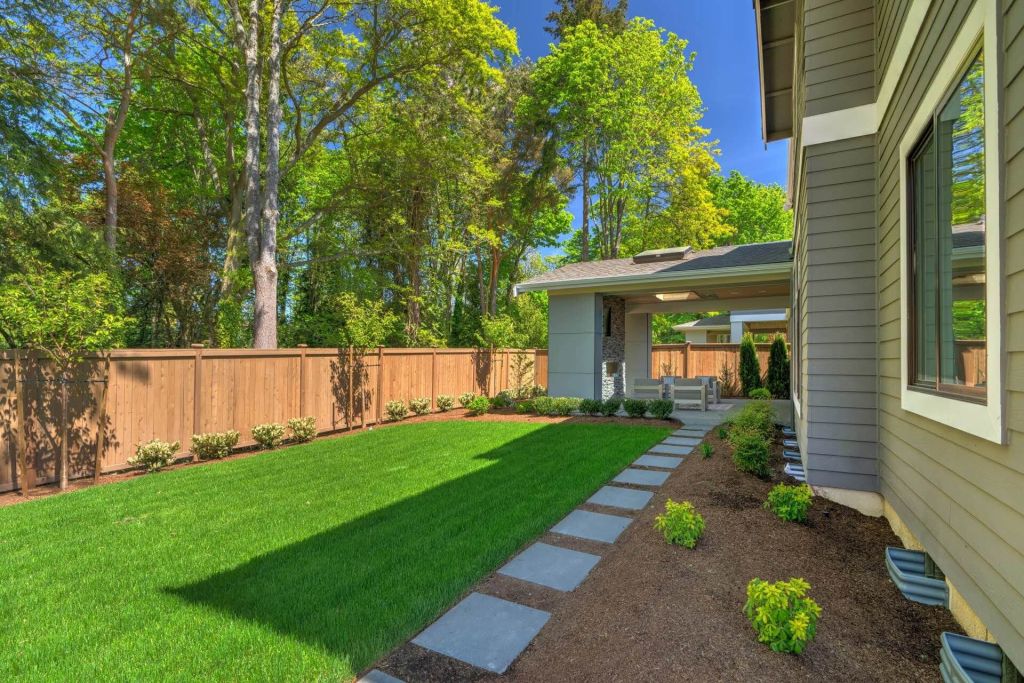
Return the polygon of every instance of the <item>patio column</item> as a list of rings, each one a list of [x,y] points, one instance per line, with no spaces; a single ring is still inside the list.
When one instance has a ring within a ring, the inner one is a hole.
[[[744,330],[743,329],[743,321],[732,319],[731,322],[730,342],[734,344],[738,344],[742,342]]]
[[[652,350],[651,327],[651,314],[639,314],[626,314],[625,319],[625,391],[627,396],[631,393],[634,379],[645,379],[651,377],[651,358]]]

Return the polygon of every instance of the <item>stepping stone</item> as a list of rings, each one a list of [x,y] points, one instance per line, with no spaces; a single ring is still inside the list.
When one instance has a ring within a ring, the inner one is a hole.
[[[650,453],[659,454],[664,454],[676,456],[680,456],[688,454],[691,452],[696,443],[688,446],[680,446],[660,444],[656,445],[649,450]]]
[[[633,465],[658,468],[675,469],[684,459],[680,457],[671,457],[645,454],[632,463]]]
[[[683,428],[673,432],[671,436],[678,437],[684,437],[699,438],[704,436],[707,432],[707,430],[701,429],[693,429]]]
[[[632,521],[632,518],[580,510],[574,510],[564,519],[552,528],[552,532],[575,537],[607,543],[613,543]]]
[[[664,445],[686,447],[692,447],[697,445],[703,440],[699,438],[689,437],[678,437],[670,436],[663,440],[660,445]]]
[[[377,669],[373,669],[357,681],[357,683],[404,683],[402,680],[397,678]]]
[[[475,592],[469,595],[411,641],[417,645],[492,672],[503,673],[541,629],[550,617],[550,613],[524,606],[505,600]]]
[[[599,556],[538,542],[525,550],[500,569],[498,573],[562,591],[573,591],[586,577],[599,560]]]
[[[627,468],[614,478],[613,482],[619,483],[640,485],[647,486],[661,486],[671,473],[662,471]]]
[[[654,494],[650,492],[611,486],[604,486],[588,499],[588,503],[632,510],[638,510],[643,508]]]

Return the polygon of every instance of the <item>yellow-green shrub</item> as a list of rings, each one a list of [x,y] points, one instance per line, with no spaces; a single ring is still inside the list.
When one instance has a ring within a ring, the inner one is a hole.
[[[191,450],[194,455],[202,460],[213,459],[220,459],[226,457],[237,444],[239,439],[239,432],[232,430],[220,433],[212,433],[193,435],[191,442],[192,446]]]
[[[800,578],[772,583],[755,578],[748,585],[744,612],[758,635],[758,641],[768,645],[773,651],[800,654],[815,635],[817,621],[822,609],[806,593],[810,586],[808,582]]]
[[[693,549],[705,529],[705,523],[703,518],[695,509],[691,502],[685,501],[678,503],[668,499],[665,508],[665,513],[656,517],[654,528],[661,531],[667,542]]]
[[[258,444],[264,448],[274,448],[281,444],[284,438],[285,432],[285,426],[279,423],[264,423],[266,424],[257,425],[252,428],[252,434],[253,438]]]
[[[316,422],[316,418],[312,416],[302,418],[295,418],[289,419],[287,424],[293,440],[301,443],[313,440],[317,436]]]
[[[171,462],[181,446],[179,442],[163,442],[157,439],[138,444],[135,456],[127,460],[129,465],[145,467],[147,472],[154,472],[160,470]]]
[[[813,492],[806,483],[792,486],[780,483],[772,488],[764,505],[784,521],[805,522],[807,518],[807,513],[812,503]]]

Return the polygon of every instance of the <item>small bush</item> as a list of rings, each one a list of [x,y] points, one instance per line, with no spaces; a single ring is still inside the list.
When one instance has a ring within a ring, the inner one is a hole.
[[[750,398],[758,400],[771,400],[772,396],[771,392],[767,389],[762,387],[763,388],[757,388],[750,391]]]
[[[771,489],[764,505],[784,521],[807,522],[807,513],[812,503],[813,492],[807,483],[792,486],[784,484],[778,484]]]
[[[411,399],[409,402],[409,409],[415,416],[424,415],[430,413],[431,409],[431,402],[430,398],[424,397]]]
[[[705,441],[701,443],[701,451],[703,459],[707,459],[711,457],[714,453],[714,449],[711,443]]]
[[[751,391],[761,386],[761,368],[753,338],[748,332],[743,338],[740,347],[739,370],[739,378],[743,395],[749,396]]]
[[[464,408],[468,407],[469,402],[473,400],[477,395],[471,392],[466,392],[459,395],[458,400],[459,405]]]
[[[240,436],[239,432],[232,430],[220,433],[212,433],[193,435],[191,442],[191,452],[201,460],[225,458],[237,444]]]
[[[538,415],[544,416],[553,414],[553,409],[554,399],[546,396],[540,396],[533,399],[532,404],[533,404],[534,412]]]
[[[693,549],[703,533],[705,526],[704,520],[691,503],[687,501],[677,503],[671,500],[666,501],[665,513],[656,517],[654,528],[662,532],[667,542]]]
[[[800,654],[815,635],[817,622],[822,610],[805,592],[811,587],[804,579],[798,578],[772,583],[755,578],[748,585],[744,612],[758,635],[758,641],[768,645],[773,651]]]
[[[626,398],[623,402],[623,407],[625,411],[630,418],[640,418],[644,417],[647,411],[648,403],[645,399],[640,399]]]
[[[279,423],[267,423],[258,425],[252,427],[252,437],[262,448],[274,448],[280,445],[283,441],[285,433],[285,426]]]
[[[449,412],[454,406],[455,400],[451,395],[439,394],[436,399],[436,407],[441,412]]]
[[[552,408],[552,414],[558,416],[567,416],[579,409],[581,400],[577,398],[567,397],[558,397],[553,399]]]
[[[581,399],[579,406],[579,411],[585,415],[594,415],[601,412],[602,404],[602,400],[592,399]]]
[[[622,404],[622,400],[616,397],[612,397],[604,400],[601,405],[600,411],[603,416],[610,417],[616,415]]]
[[[730,427],[730,435],[741,435],[745,433],[752,433],[760,436],[769,441],[775,436],[774,415],[773,408],[769,402],[757,401],[748,404],[733,418]]]
[[[384,409],[388,419],[391,421],[399,421],[405,418],[408,414],[407,408],[404,402],[400,400],[393,400],[385,403]]]
[[[138,444],[135,456],[128,460],[128,464],[145,468],[147,472],[154,472],[159,470],[171,463],[180,447],[180,442],[165,442],[155,439],[148,442]]]
[[[770,453],[769,443],[759,435],[744,432],[739,434],[733,433],[731,437],[733,448],[732,460],[740,471],[750,473],[763,478],[771,473],[768,464]]]
[[[651,400],[648,404],[648,409],[652,416],[658,419],[669,419],[674,409],[673,401],[665,399],[661,399],[657,400]]]
[[[510,391],[501,391],[490,399],[490,405],[495,408],[505,408],[514,406],[515,402]]]
[[[718,427],[717,434],[720,439],[725,440],[728,436],[729,432],[729,428],[724,425]]]
[[[545,387],[540,385],[532,386],[530,393],[531,397],[535,398],[547,395],[547,391]]]
[[[317,436],[316,417],[311,416],[303,418],[295,418],[288,420],[287,425],[292,436],[292,440],[299,443],[303,443],[311,441]]]
[[[765,386],[775,398],[787,400],[790,396],[790,364],[786,341],[781,335],[776,335],[771,345]]]
[[[523,400],[516,404],[516,412],[520,414],[530,414],[534,412],[535,408],[533,399],[527,399]]]
[[[491,402],[486,396],[476,396],[465,405],[465,407],[469,412],[470,415],[476,416],[484,414],[491,408]]]

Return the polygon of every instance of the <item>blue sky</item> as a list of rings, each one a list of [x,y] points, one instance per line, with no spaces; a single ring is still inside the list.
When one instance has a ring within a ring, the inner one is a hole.
[[[703,125],[711,130],[710,138],[718,140],[721,153],[719,160],[723,174],[735,169],[758,182],[786,184],[788,142],[775,142],[766,148],[761,140],[761,126],[754,12],[750,0],[630,0],[629,15],[651,18],[656,25],[689,41],[689,49],[698,53],[691,77],[701,94],[706,110]],[[546,14],[553,8],[554,2],[545,0],[490,0],[499,8],[498,17],[517,30],[521,55],[535,60],[547,54],[552,37],[544,30]],[[569,206],[579,226],[580,203],[577,197]]]

